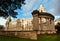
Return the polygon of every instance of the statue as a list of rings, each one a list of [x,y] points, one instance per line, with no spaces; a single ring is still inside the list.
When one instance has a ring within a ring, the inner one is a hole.
[[[40,6],[39,10],[38,8],[39,12],[45,12],[45,9],[43,5],[40,5]]]

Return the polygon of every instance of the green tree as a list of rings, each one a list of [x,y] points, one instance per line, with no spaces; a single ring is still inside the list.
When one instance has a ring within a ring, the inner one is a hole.
[[[23,2],[26,0],[0,0],[0,17],[8,18],[6,17],[10,16],[14,18],[17,18],[18,13],[13,10],[20,9],[21,9],[22,4],[26,4]]]
[[[55,28],[57,29],[57,32],[60,32],[60,23],[58,22],[56,26],[55,24]]]
[[[4,28],[4,26],[2,25],[0,25],[0,30]]]

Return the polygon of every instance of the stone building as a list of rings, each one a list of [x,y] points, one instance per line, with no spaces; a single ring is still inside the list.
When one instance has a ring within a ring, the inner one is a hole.
[[[32,30],[33,26],[32,25],[32,19],[34,18],[30,18],[24,19],[26,18],[20,19],[22,20],[19,19],[15,21],[11,21],[11,18],[9,17],[5,20],[7,20],[6,23],[5,31],[27,31]]]
[[[7,18],[6,26],[5,29],[6,33],[4,33],[0,32],[0,35],[5,35],[5,34],[11,36],[9,35],[13,36],[13,35],[17,37],[24,38],[28,38],[32,39],[37,40],[37,35],[40,34],[52,34],[56,33],[56,31],[54,25],[54,16],[51,14],[46,12],[44,6],[43,8],[42,4],[38,10],[34,10],[32,13],[33,18],[28,18],[20,20],[21,19],[19,19],[14,22],[12,22],[10,17]],[[3,34],[1,34],[1,33],[2,33]]]
[[[55,20],[55,24],[56,26],[59,22],[60,24],[60,18],[59,18]]]
[[[38,10],[34,10],[32,13],[33,17],[33,30],[37,31],[38,34],[45,34],[43,33],[51,34],[56,33],[54,25],[54,16],[52,14],[45,12],[45,8],[41,5],[39,9]]]

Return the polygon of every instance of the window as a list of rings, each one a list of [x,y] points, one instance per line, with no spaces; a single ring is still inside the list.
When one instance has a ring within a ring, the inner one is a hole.
[[[46,23],[46,18],[42,18],[41,22],[42,20],[42,23]]]

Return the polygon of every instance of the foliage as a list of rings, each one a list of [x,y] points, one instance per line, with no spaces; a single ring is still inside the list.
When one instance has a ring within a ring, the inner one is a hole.
[[[26,4],[23,2],[26,0],[0,0],[0,17],[8,18],[6,17],[10,16],[14,18],[18,18],[16,16],[18,15],[17,12],[13,11],[19,8],[20,10],[22,5],[22,4]]]
[[[3,29],[5,27],[2,25],[0,25],[0,29]]]
[[[60,23],[58,22],[56,26],[55,24],[55,29],[57,29],[57,33],[60,33]]]

